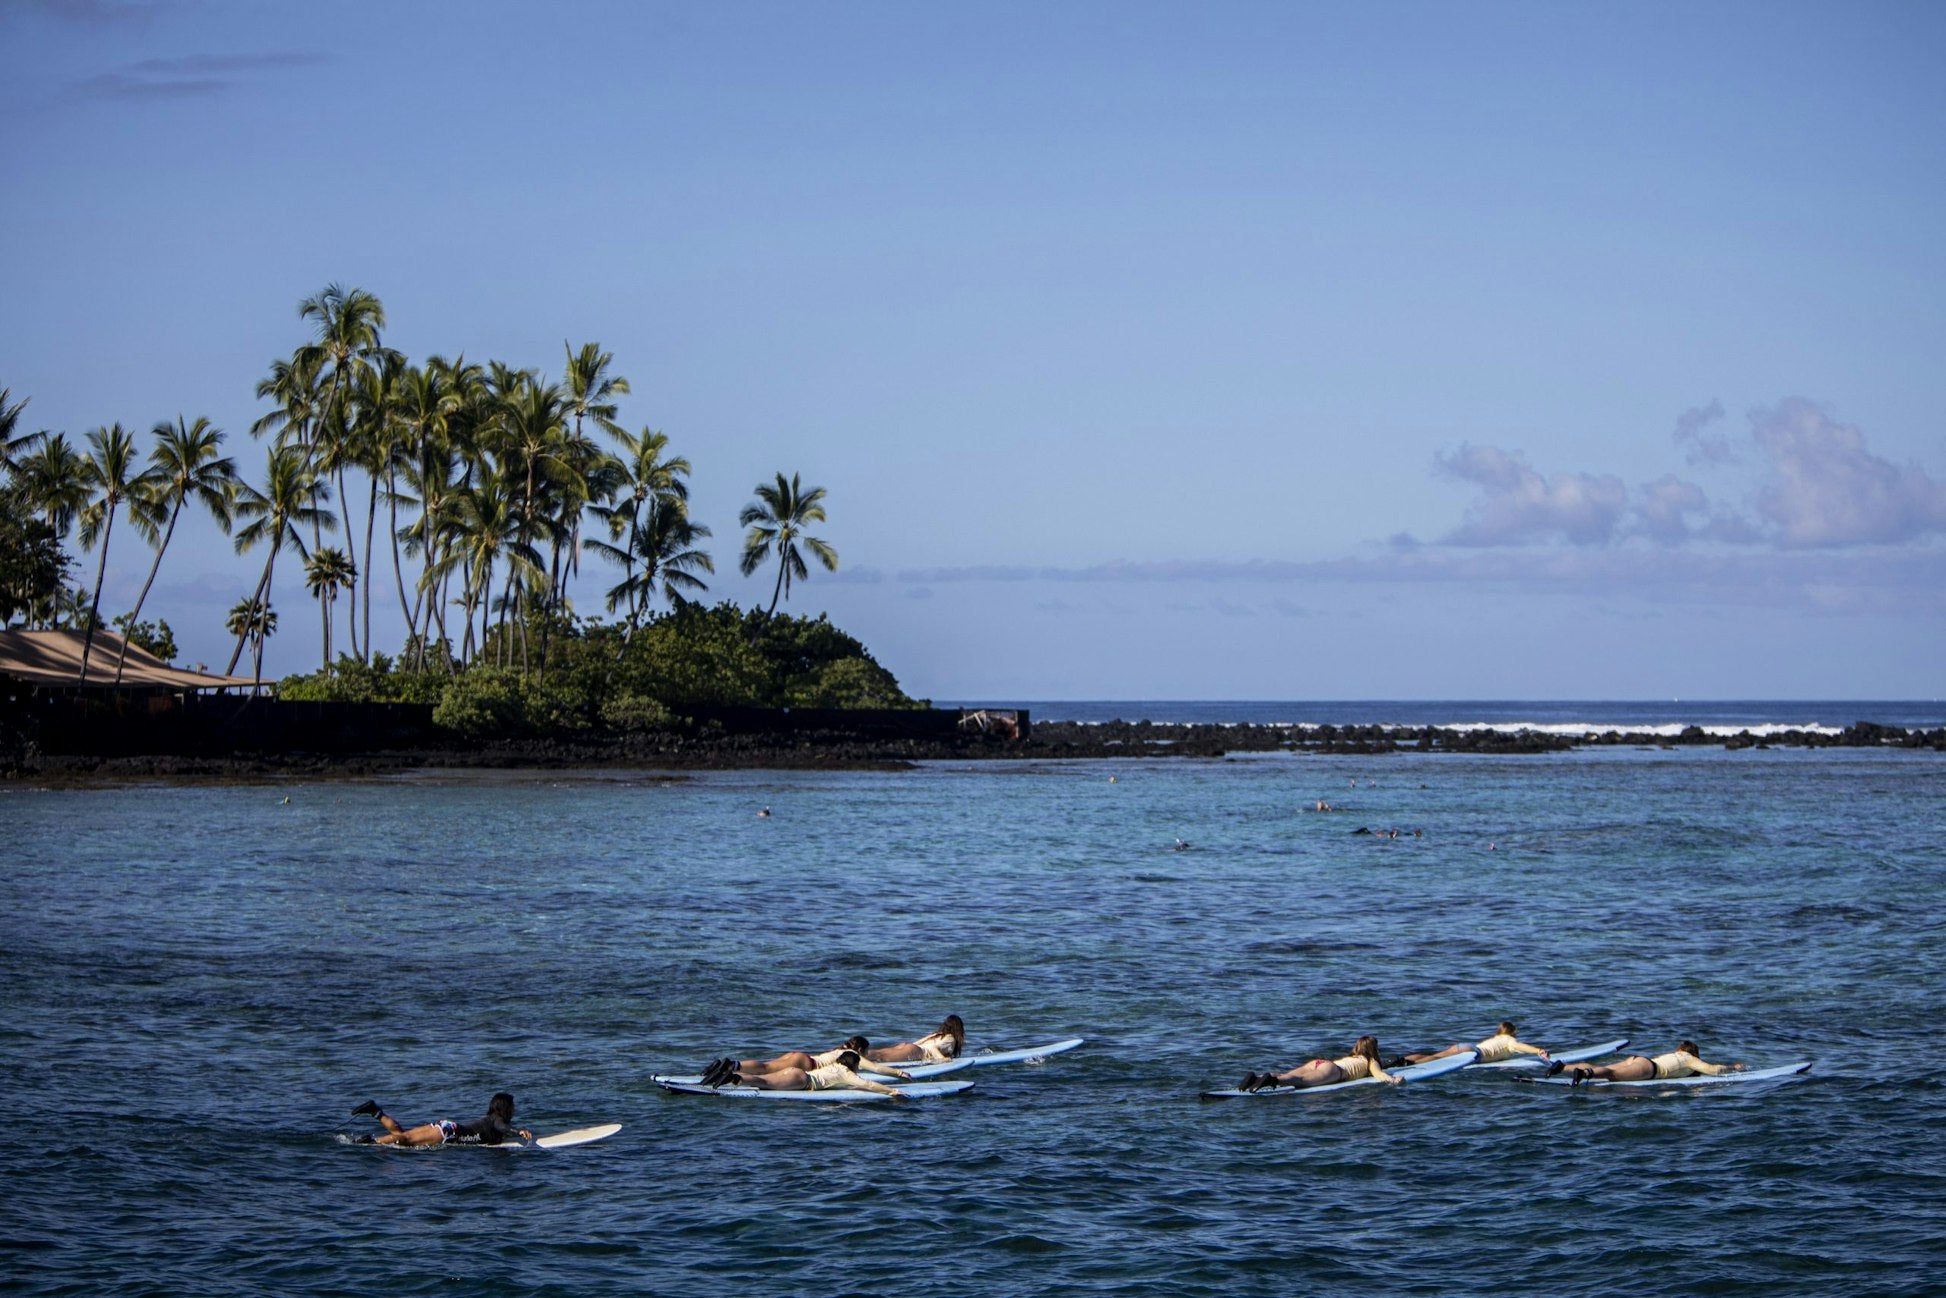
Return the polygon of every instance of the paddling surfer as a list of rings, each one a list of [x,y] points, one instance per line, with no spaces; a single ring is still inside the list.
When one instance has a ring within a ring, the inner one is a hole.
[[[794,1067],[746,1076],[738,1071],[716,1074],[716,1080],[705,1083],[712,1086],[740,1086],[763,1090],[804,1090],[859,1089],[878,1093],[901,1100],[910,1098],[895,1088],[863,1077],[856,1071],[864,1062],[856,1051],[845,1050],[832,1062],[808,1070]]]
[[[703,1073],[704,1084],[717,1085],[716,1079],[733,1071],[748,1076],[762,1076],[787,1070],[808,1071],[834,1063],[842,1052],[851,1051],[860,1058],[860,1070],[909,1080],[909,1076],[895,1065],[941,1063],[958,1058],[964,1047],[964,1025],[958,1014],[948,1015],[934,1032],[916,1040],[875,1047],[863,1036],[852,1036],[836,1049],[818,1054],[792,1050],[769,1060],[741,1060],[726,1058],[713,1061]]]
[[[1650,1081],[1700,1075],[1716,1075],[1748,1068],[1746,1063],[1716,1064],[1707,1062],[1700,1058],[1698,1046],[1691,1040],[1682,1040],[1672,1052],[1656,1056],[1631,1055],[1614,1064],[1604,1065],[1550,1063],[1546,1071],[1549,1076],[1560,1074],[1565,1066],[1574,1086],[1592,1080],[1619,1081]]]
[[[498,1093],[491,1098],[486,1114],[473,1122],[461,1123],[446,1119],[408,1127],[382,1111],[375,1100],[366,1102],[352,1111],[354,1116],[370,1115],[385,1128],[385,1133],[376,1137],[361,1136],[358,1143],[413,1146],[433,1146],[450,1143],[470,1143],[498,1145],[515,1136],[522,1140],[532,1140],[531,1131],[513,1126],[514,1100],[509,1093]]]
[[[1377,1037],[1370,1035],[1358,1037],[1350,1054],[1334,1060],[1316,1059],[1282,1072],[1247,1073],[1237,1089],[1250,1093],[1268,1087],[1313,1087],[1372,1078],[1385,1083],[1399,1084],[1403,1079],[1386,1071],[1380,1060]]]
[[[965,1040],[964,1023],[958,1014],[949,1014],[933,1032],[916,1040],[870,1049],[867,1053],[871,1060],[882,1063],[942,1063],[958,1058],[964,1051]]]
[[[1478,1063],[1492,1063],[1511,1058],[1517,1054],[1534,1056],[1544,1061],[1551,1059],[1547,1051],[1517,1039],[1515,1024],[1509,1021],[1500,1021],[1495,1034],[1471,1046],[1457,1043],[1437,1052],[1410,1052],[1394,1058],[1394,1066],[1417,1064],[1448,1057],[1472,1050],[1479,1052]]]
[[[823,1052],[789,1051],[768,1060],[723,1058],[714,1061],[703,1071],[703,1082],[707,1085],[716,1085],[715,1078],[735,1072],[747,1077],[767,1075],[789,1069],[808,1072],[837,1062],[842,1055],[849,1052],[859,1057],[857,1070],[909,1080],[911,1076],[902,1069],[871,1059],[869,1040],[862,1036],[851,1036],[839,1047]]]

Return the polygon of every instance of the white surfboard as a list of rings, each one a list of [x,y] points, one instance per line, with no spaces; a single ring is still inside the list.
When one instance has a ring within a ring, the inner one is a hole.
[[[1070,1038],[1039,1046],[1003,1051],[973,1053],[962,1057],[964,1061],[974,1066],[985,1066],[1034,1060],[1069,1051],[1083,1044],[1084,1038]]]
[[[1591,1079],[1581,1083],[1581,1089],[1596,1088],[1688,1086],[1774,1080],[1807,1073],[1813,1065],[1809,1060],[1786,1065],[1712,1075],[1696,1075],[1674,1078],[1660,1078],[1635,1081],[1616,1081]],[[1574,1085],[1574,1078],[1564,1074],[1550,1077],[1526,1077],[1519,1080],[1567,1086]]]
[[[844,1088],[820,1090],[770,1090],[746,1087],[714,1087],[657,1079],[657,1086],[673,1092],[730,1098],[852,1103],[867,1102],[888,1102],[895,1098],[879,1092]],[[958,1093],[971,1089],[975,1084],[968,1081],[910,1082],[897,1088],[901,1096],[912,1098],[924,1098]]]
[[[535,1147],[543,1149],[558,1149],[588,1143],[606,1138],[620,1131],[623,1125],[619,1123],[610,1123],[580,1128],[538,1137],[532,1142]]]
[[[1550,1052],[1551,1059],[1567,1063],[1581,1062],[1622,1050],[1628,1043],[1629,1038],[1622,1038],[1597,1045]],[[1485,1069],[1512,1069],[1531,1070],[1544,1068],[1548,1062],[1533,1056],[1519,1055],[1495,1062],[1470,1064],[1468,1068]]]
[[[481,1149],[514,1150],[533,1148],[546,1149],[559,1149],[592,1142],[614,1135],[622,1129],[622,1123],[610,1123],[575,1129],[539,1137],[530,1142],[514,1138],[492,1145],[477,1141],[460,1140],[434,1145],[381,1144],[369,1137],[357,1137],[341,1134],[337,1137],[340,1142],[379,1149],[415,1152],[451,1149]]]
[[[1233,1088],[1201,1092],[1204,1099],[1250,1098],[1315,1094],[1366,1085],[1386,1085],[1376,1078],[1368,1077],[1318,1086],[1302,1087],[1276,1086],[1248,1092]],[[1464,1053],[1424,1063],[1385,1070],[1405,1081],[1425,1080],[1468,1067],[1477,1057],[1477,1051],[1469,1050]]]
[[[908,1073],[913,1081],[954,1073],[971,1066],[974,1061],[971,1057],[929,1064],[893,1065]],[[651,1080],[659,1084],[665,1082],[694,1086],[704,1085],[701,1074],[687,1075],[652,1075]],[[889,1075],[860,1071],[860,1075],[887,1085],[900,1086],[910,1084],[900,1079]]]

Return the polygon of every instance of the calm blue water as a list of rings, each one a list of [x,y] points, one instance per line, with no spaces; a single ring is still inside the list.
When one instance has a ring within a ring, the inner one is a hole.
[[[1946,759],[1905,751],[1585,751],[1529,757],[1275,755],[1230,761],[939,765],[902,773],[506,776],[226,787],[0,791],[0,1075],[18,1134],[5,1146],[0,1285],[28,1294],[707,1294],[733,1291],[1230,1295],[1284,1290],[1451,1293],[1533,1283],[1551,1292],[1923,1293],[1946,1273],[1946,1079],[1939,1066],[1946,986]],[[1379,1035],[1388,1048],[1477,1039],[1505,1014],[1539,1042],[1566,1045],[1626,1034],[1653,1051],[1693,1035],[1709,1057],[1818,1065],[1789,1083],[1595,1095],[1475,1073],[1397,1088],[1210,1105],[1196,1091]],[[919,1033],[955,1010],[979,1046],[1086,1035],[1089,1045],[1037,1067],[978,1069],[969,1095],[897,1107],[765,1104],[662,1095],[646,1079],[723,1054]],[[338,1143],[368,1097],[406,1118],[473,1117],[503,1087],[538,1131],[622,1120],[619,1136],[578,1150],[387,1152]],[[1409,831],[1397,840],[1351,835],[1360,825]]]

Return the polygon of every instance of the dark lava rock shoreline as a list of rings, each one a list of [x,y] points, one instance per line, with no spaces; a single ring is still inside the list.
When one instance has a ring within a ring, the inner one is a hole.
[[[1764,749],[1773,747],[1907,749],[1946,752],[1946,729],[1912,730],[1860,722],[1835,733],[1796,730],[1723,736],[1693,726],[1676,735],[1620,731],[1573,735],[1527,730],[1411,728],[1378,725],[1301,727],[1253,724],[1072,723],[1036,721],[1023,742],[969,734],[946,740],[870,737],[815,731],[789,735],[648,733],[615,737],[535,738],[355,752],[249,752],[191,755],[49,755],[29,745],[0,753],[0,777],[48,783],[355,778],[428,770],[556,771],[602,769],[689,771],[740,769],[900,769],[925,760],[1057,760],[1137,758],[1220,758],[1231,753],[1385,754],[1401,752],[1537,754],[1592,747]]]

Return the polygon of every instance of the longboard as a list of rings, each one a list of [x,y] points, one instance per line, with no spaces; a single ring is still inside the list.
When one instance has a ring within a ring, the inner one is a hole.
[[[1252,1098],[1314,1094],[1367,1085],[1385,1085],[1376,1078],[1366,1078],[1308,1087],[1275,1086],[1249,1092],[1233,1088],[1201,1092],[1204,1099]],[[1385,1071],[1406,1081],[1426,1080],[1469,1066],[1477,1057],[1477,1051],[1468,1049],[1465,1053],[1423,1063]]]
[[[948,1074],[969,1067],[976,1061],[970,1057],[930,1064],[892,1065],[908,1073],[914,1081]],[[703,1083],[701,1074],[686,1075],[652,1075],[651,1080],[660,1084],[666,1082],[700,1087]],[[902,1086],[909,1084],[900,1079],[886,1075],[860,1071],[860,1076],[889,1085]]]
[[[1033,1060],[1069,1051],[1083,1044],[1085,1039],[1077,1037],[1054,1042],[1044,1045],[1013,1050],[971,1054],[962,1057],[964,1061],[975,1066],[985,1066]]]
[[[622,1123],[611,1123],[580,1128],[539,1137],[530,1142],[511,1139],[494,1146],[475,1141],[456,1141],[435,1145],[416,1146],[395,1144],[382,1144],[366,1139],[356,1139],[342,1134],[337,1138],[343,1143],[362,1145],[377,1149],[414,1151],[444,1149],[493,1149],[508,1150],[532,1148],[547,1149],[559,1149],[592,1142],[612,1136],[622,1129]]]
[[[553,1149],[569,1147],[604,1139],[620,1131],[623,1125],[619,1123],[610,1123],[581,1128],[539,1137],[532,1142],[535,1147],[543,1149]]]
[[[1768,1068],[1711,1075],[1696,1075],[1674,1078],[1660,1078],[1635,1081],[1616,1081],[1591,1079],[1581,1083],[1581,1088],[1648,1087],[1687,1086],[1773,1080],[1806,1073],[1813,1067],[1811,1060]],[[1567,1086],[1574,1085],[1574,1079],[1564,1074],[1550,1077],[1525,1077],[1519,1080]]]
[[[1562,1051],[1550,1052],[1551,1059],[1567,1063],[1581,1062],[1621,1050],[1628,1044],[1628,1037],[1596,1045]],[[1481,1068],[1534,1070],[1544,1068],[1547,1062],[1533,1056],[1519,1055],[1501,1061],[1470,1064],[1468,1068]]]
[[[890,1101],[893,1097],[878,1092],[855,1089],[798,1090],[770,1090],[746,1087],[714,1087],[657,1079],[658,1087],[673,1092],[730,1098],[852,1103]],[[951,1081],[908,1083],[897,1088],[901,1095],[913,1098],[923,1098],[957,1093],[971,1089],[975,1083],[955,1080]]]

